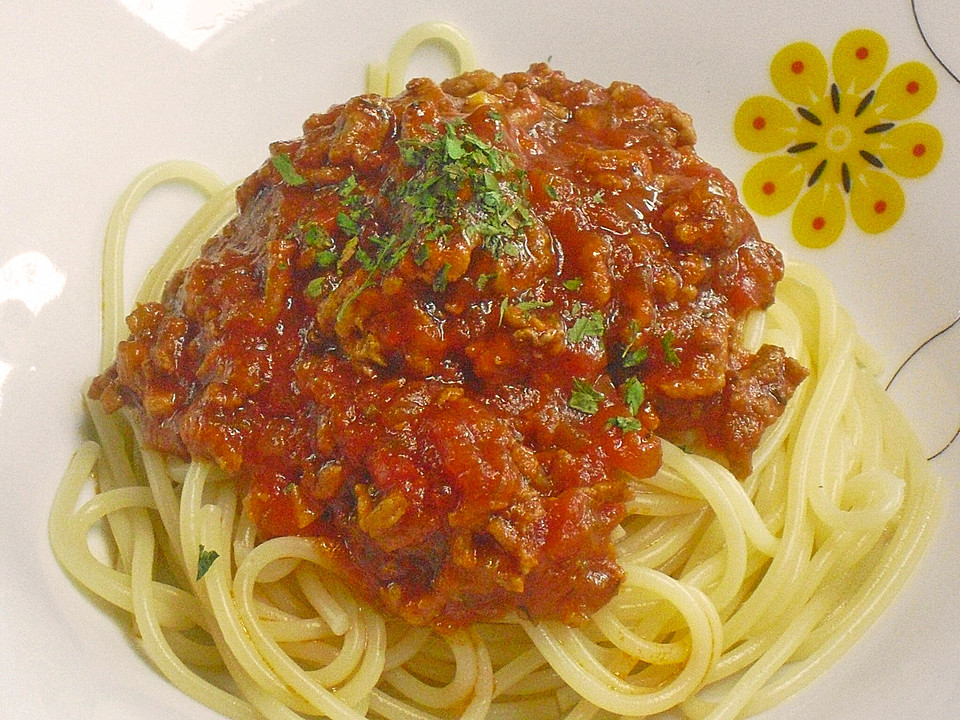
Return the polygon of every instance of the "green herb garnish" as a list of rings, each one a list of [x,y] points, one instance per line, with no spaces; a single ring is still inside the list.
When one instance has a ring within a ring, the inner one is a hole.
[[[354,251],[354,257],[360,266],[369,273],[375,270],[376,265],[374,260],[364,248],[357,246]]]
[[[319,298],[326,286],[326,277],[318,277],[311,280],[306,287],[305,290],[306,295],[312,298]]]
[[[338,193],[341,198],[346,200],[355,196],[360,192],[361,188],[355,174],[352,174],[339,183]]]
[[[198,581],[205,575],[219,555],[216,551],[211,551],[205,550],[204,545],[200,543],[199,548],[199,554],[196,580]]]
[[[431,245],[459,227],[467,235],[480,236],[481,246],[495,257],[502,255],[518,257],[522,250],[522,230],[533,222],[526,198],[528,191],[526,176],[516,165],[511,155],[482,139],[462,119],[443,123],[439,129],[428,128],[433,137],[401,140],[398,144],[402,161],[414,171],[405,180],[385,185],[381,192],[392,207],[388,210],[403,217],[402,229],[392,236],[366,232],[364,222],[372,217],[368,193],[353,174],[339,184],[338,193],[342,206],[336,217],[337,228],[347,239],[340,254],[317,254],[322,268],[336,263],[339,273],[353,257],[367,274],[366,278],[344,301],[337,314],[338,322],[353,301],[365,290],[378,282],[399,264],[411,247],[416,247],[413,259],[420,266],[428,261]],[[450,265],[444,265],[433,277],[431,285],[436,292],[446,290]],[[501,308],[501,322],[505,308]],[[362,246],[358,244],[362,233]]]
[[[488,273],[479,275],[476,281],[476,286],[478,290],[483,290],[486,285],[497,277],[498,273],[494,272],[495,273]]]
[[[339,309],[336,317],[337,323],[341,320],[349,307],[361,293],[374,285],[377,279],[392,270],[401,260],[409,247],[409,243],[401,243],[397,235],[380,236],[376,235],[370,237],[370,242],[379,250],[374,257],[362,250],[362,266],[368,273],[362,284],[347,297]],[[341,265],[344,261],[349,245],[344,248],[344,254],[341,258]],[[360,254],[361,250],[358,248],[353,251],[354,255]]]
[[[320,268],[325,269],[335,264],[338,259],[336,252],[329,250],[322,250],[317,253],[316,258],[316,263]]]
[[[329,234],[321,227],[312,222],[307,228],[304,234],[304,241],[308,246],[316,248],[322,248],[329,247],[332,243]]]
[[[345,212],[341,211],[337,215],[336,220],[337,226],[347,235],[352,237],[358,235],[360,229],[358,219]]]
[[[336,223],[339,229],[349,238],[358,237],[362,228],[361,223],[372,217],[362,188],[353,173],[341,182],[338,187],[338,195],[344,208],[336,215]]]
[[[420,140],[406,140],[399,143],[403,162],[416,170],[409,179],[399,184],[392,196],[393,200],[408,207],[412,213],[412,222],[408,223],[406,232],[415,235],[427,228],[427,240],[437,240],[452,229],[455,221],[469,234],[482,236],[482,246],[497,258],[501,253],[518,256],[521,248],[514,240],[521,229],[532,223],[529,210],[524,199],[526,188],[525,174],[517,168],[510,155],[480,138],[461,121],[444,122],[443,131],[427,142]],[[465,189],[471,197],[465,202],[462,196]]]
[[[670,365],[675,367],[680,365],[680,359],[676,351],[673,346],[673,342],[675,338],[672,331],[667,331],[665,335],[661,338],[661,346],[664,353],[665,361]]]
[[[554,304],[552,300],[548,301],[532,300],[517,302],[516,307],[522,311],[526,315],[528,315],[535,310],[547,308],[551,307]]]
[[[501,254],[516,258],[520,256],[521,250],[520,245],[511,241],[507,241],[495,246],[488,243],[486,246],[489,251],[495,256],[499,256]]]
[[[298,186],[307,182],[307,179],[298,173],[295,169],[289,155],[285,153],[281,153],[271,156],[271,162],[280,174],[284,182],[292,186]]]
[[[566,337],[569,343],[574,345],[580,342],[585,338],[590,337],[602,337],[605,331],[604,318],[602,314],[598,311],[594,311],[588,315],[578,317],[572,326],[567,332]]]
[[[444,263],[435,276],[432,283],[432,289],[439,294],[446,290],[448,283],[448,275],[451,268],[452,267],[450,263]]]
[[[645,385],[635,377],[630,377],[624,383],[621,388],[623,392],[625,402],[632,415],[637,415],[645,399]]]
[[[595,414],[599,408],[599,403],[605,396],[600,392],[595,389],[592,385],[581,379],[575,378],[573,381],[573,389],[568,404],[572,408],[591,415]]]
[[[583,279],[579,277],[575,277],[563,281],[563,286],[567,289],[574,292],[579,291],[583,284]]]
[[[339,257],[333,246],[333,242],[328,233],[321,227],[315,224],[310,224],[307,228],[304,234],[304,241],[308,246],[317,250],[315,258],[315,262],[322,270],[330,267],[338,261]]]
[[[424,243],[419,246],[415,252],[414,257],[414,261],[418,266],[422,266],[429,258],[430,252],[430,246]]]
[[[628,368],[638,366],[646,360],[648,355],[648,351],[646,347],[642,347],[637,350],[631,350],[625,351],[622,357],[622,363],[624,368]]]
[[[620,428],[623,432],[634,431],[639,431],[642,427],[640,421],[634,417],[624,416],[616,416],[608,420],[606,424],[607,427],[615,427]]]
[[[647,359],[648,353],[648,349],[644,346],[633,349],[634,344],[639,340],[641,329],[640,323],[635,319],[631,319],[628,326],[631,337],[622,354],[622,361],[624,369],[637,366],[641,364]]]

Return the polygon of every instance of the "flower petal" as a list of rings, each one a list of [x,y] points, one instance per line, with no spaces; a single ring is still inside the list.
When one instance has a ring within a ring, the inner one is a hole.
[[[828,70],[826,62],[820,50],[810,42],[796,42],[785,47],[779,51],[772,61],[770,70],[773,83],[780,94],[785,98],[800,105],[808,105],[823,97],[826,91]]]
[[[887,74],[878,86],[874,102],[878,115],[890,120],[900,120],[912,117],[923,111],[932,103],[937,91],[936,79],[932,71],[921,62],[907,62],[896,67]]]
[[[904,195],[896,179],[885,173],[874,170],[866,170],[856,178],[850,193],[850,202],[851,214],[859,228],[868,233],[879,233],[888,229],[897,222],[903,212],[905,204]]]
[[[832,59],[832,66],[834,77],[840,90],[854,94],[860,94],[875,83],[879,78],[886,64],[888,54],[886,42],[882,36],[871,30],[859,29],[847,33],[840,39],[835,47]]]
[[[789,207],[796,199],[803,185],[805,175],[802,164],[794,155],[778,155],[764,159],[751,168],[746,175],[743,184],[743,195],[749,206],[760,215],[774,215]]]
[[[881,157],[885,164],[892,172],[905,177],[919,177],[928,173],[938,164],[943,148],[942,136],[935,126],[924,123],[914,122],[897,126],[885,134]]]
[[[744,148],[751,151],[765,153],[775,152],[789,143],[794,137],[798,123],[796,116],[786,104],[775,98],[767,96],[754,96],[745,101],[738,110],[734,125],[736,138]]]
[[[816,185],[801,197],[794,211],[792,225],[794,236],[800,244],[813,248],[823,248],[837,240],[844,227],[846,212],[844,198],[838,186],[832,183],[821,183]]]

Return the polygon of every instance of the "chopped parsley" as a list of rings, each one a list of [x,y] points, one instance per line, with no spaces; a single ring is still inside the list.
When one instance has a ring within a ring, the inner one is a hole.
[[[676,351],[673,346],[673,342],[675,338],[672,331],[667,331],[665,335],[661,338],[661,346],[664,353],[665,361],[670,365],[675,367],[680,365],[680,359]]]
[[[346,263],[354,259],[367,274],[365,279],[344,301],[337,314],[338,322],[354,300],[395,268],[413,247],[413,261],[419,266],[428,261],[431,245],[458,227],[469,236],[479,237],[481,246],[496,258],[501,256],[520,257],[523,248],[522,230],[533,222],[527,201],[528,184],[524,172],[517,167],[511,155],[477,136],[463,120],[453,120],[432,131],[432,137],[398,141],[401,160],[414,171],[407,179],[385,186],[381,192],[391,205],[390,211],[403,217],[402,227],[396,234],[384,235],[367,231],[365,221],[372,218],[370,194],[352,174],[339,183],[337,191],[342,206],[336,217],[336,227],[347,239],[338,255],[332,241],[324,241],[318,230],[307,241],[318,248],[317,263],[322,270],[336,265],[337,273],[343,272]],[[274,156],[274,163],[288,183],[300,184],[288,156]],[[450,265],[445,263],[430,280],[433,291],[442,292],[447,288]],[[316,278],[307,286],[307,294],[316,297],[323,291],[324,283]],[[527,312],[542,305],[519,305]],[[501,306],[501,321],[506,308]]]
[[[551,307],[554,304],[552,300],[548,301],[532,300],[518,302],[516,305],[517,308],[524,312],[525,315],[528,315],[535,310],[547,308]]]
[[[558,199],[558,194],[555,188],[551,185],[547,184],[544,188],[546,193],[549,198],[554,200]]]
[[[374,260],[364,248],[357,246],[354,251],[354,256],[360,266],[368,272],[374,271],[376,267]]]
[[[370,276],[382,269],[383,259],[379,253],[375,256],[359,245],[363,222],[372,217],[363,190],[354,173],[339,183],[336,189],[342,206],[335,218],[337,228],[346,238],[341,251],[337,252],[334,242],[325,229],[313,223],[306,228],[303,237],[305,243],[316,250],[315,262],[322,271],[336,266],[337,273],[342,273],[345,265],[353,258],[369,275],[363,289],[373,284]],[[328,286],[328,280],[321,276],[310,281],[305,291],[308,297],[318,298]],[[381,249],[384,244],[389,241],[374,235],[370,240],[377,249]],[[354,293],[340,308],[339,316],[359,293]]]
[[[487,273],[479,275],[476,281],[476,286],[478,290],[483,290],[486,285],[491,281],[497,278],[498,273],[494,272],[495,273]]]
[[[648,354],[648,350],[646,346],[641,346],[635,349],[634,346],[640,338],[641,328],[640,323],[635,319],[631,319],[628,327],[631,334],[631,338],[624,350],[622,354],[622,363],[624,368],[628,368],[637,366],[643,363],[647,358]]]
[[[271,162],[280,174],[284,182],[292,186],[298,186],[307,182],[307,179],[298,173],[295,169],[289,155],[285,153],[279,153],[271,157]]]
[[[352,254],[358,255],[358,261],[368,273],[363,282],[345,299],[336,316],[338,322],[342,319],[347,309],[359,295],[374,284],[379,276],[384,275],[395,267],[400,261],[409,247],[409,243],[400,243],[398,235],[389,235],[385,236],[373,235],[370,239],[371,243],[377,248],[377,253],[374,257],[365,251],[355,248]],[[346,261],[349,244],[345,248],[341,258],[340,265]]]
[[[604,317],[599,311],[595,311],[587,315],[579,316],[566,334],[566,338],[571,345],[575,345],[588,337],[602,337],[605,330]]]
[[[399,141],[403,162],[416,170],[412,176],[398,185],[392,195],[393,201],[407,207],[413,216],[404,229],[411,237],[426,229],[425,240],[437,240],[452,230],[454,220],[468,235],[481,235],[483,247],[495,257],[505,254],[514,257],[520,255],[521,247],[517,242],[521,230],[533,222],[525,198],[527,185],[525,174],[517,167],[509,154],[479,137],[461,119],[444,123],[442,131],[437,130],[434,138],[426,142],[416,139]],[[464,201],[463,192],[469,190],[469,199]]]
[[[344,245],[341,254],[337,261],[337,269],[338,273],[343,271],[344,266],[353,258],[359,243],[359,237],[355,236],[348,239]]]
[[[554,301],[543,301],[534,299],[520,301],[515,304],[515,307],[522,311],[527,318],[535,310],[548,308],[553,306]],[[510,304],[510,298],[505,296],[501,300],[499,308],[499,316],[498,325],[502,324],[506,312]]]
[[[346,199],[355,196],[360,190],[360,186],[355,174],[351,173],[351,175],[344,179],[339,185],[338,192],[341,198]]]
[[[520,245],[511,241],[507,241],[494,247],[486,245],[487,249],[497,258],[501,254],[511,257],[519,257],[521,250]]]
[[[206,574],[214,562],[220,555],[215,551],[205,549],[203,544],[199,544],[199,555],[196,579],[198,581]]]
[[[367,239],[372,248],[366,248],[359,245],[364,221],[373,218],[365,194],[355,175],[351,174],[339,184],[337,192],[344,209],[338,212],[336,219],[337,226],[348,238],[340,255],[323,255],[324,267],[336,260],[338,272],[342,272],[345,265],[350,259],[355,259],[362,269],[368,273],[362,284],[348,296],[339,309],[336,317],[339,322],[347,309],[358,296],[399,264],[409,249],[413,239],[401,240],[398,235],[381,235],[373,232]],[[307,288],[309,295],[313,281]]]
[[[573,381],[573,386],[568,405],[572,408],[591,415],[595,414],[598,410],[600,401],[604,399],[604,395],[595,389],[592,385],[581,379],[575,378]]]
[[[435,292],[440,293],[444,292],[446,290],[448,283],[448,275],[451,268],[452,267],[450,263],[444,263],[433,279],[432,288]]]
[[[631,415],[637,415],[645,399],[645,385],[635,377],[630,377],[623,383],[622,388],[625,403],[630,411]]]
[[[334,250],[322,250],[317,253],[315,261],[321,269],[325,269],[335,264],[338,260],[338,256]]]
[[[467,151],[464,147],[464,141],[451,132],[448,125],[448,131],[444,138],[444,149],[449,159],[454,160],[458,160],[462,158],[466,155]]]
[[[347,235],[351,237],[358,235],[360,230],[358,219],[347,213],[342,211],[337,214],[336,220],[337,226]]]
[[[414,253],[414,261],[418,266],[422,266],[429,258],[430,252],[430,247],[426,244],[421,244]]]
[[[336,221],[338,228],[349,237],[355,237],[360,234],[362,222],[372,217],[363,190],[354,173],[341,181],[338,187],[338,194],[344,209],[337,213]]]
[[[303,232],[303,239],[306,245],[315,250],[315,262],[319,268],[326,269],[337,263],[340,257],[336,251],[332,239],[325,229],[316,224],[310,223]],[[307,285],[306,294],[311,297],[319,297],[325,285],[324,277],[319,277],[314,279]]]
[[[578,277],[574,277],[563,281],[563,286],[567,289],[574,292],[579,291],[582,286],[583,282],[582,278]]]
[[[635,350],[626,350],[623,355],[622,359],[624,368],[628,368],[638,366],[644,362],[647,359],[648,351],[645,346]]]
[[[615,416],[607,421],[606,426],[619,428],[624,432],[635,432],[642,429],[642,425],[638,419],[634,417],[624,416]]]
[[[314,223],[308,225],[304,234],[304,240],[307,245],[314,248],[322,248],[329,247],[332,243],[330,236],[323,228]]]
[[[317,298],[322,295],[327,283],[327,277],[321,276],[313,279],[309,282],[305,290],[306,295],[312,298]]]

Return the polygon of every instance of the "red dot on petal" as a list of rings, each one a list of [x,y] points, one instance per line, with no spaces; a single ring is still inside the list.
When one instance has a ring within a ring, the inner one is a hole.
[[[887,205],[885,201],[881,199],[876,201],[873,207],[875,214],[882,214],[887,210]]]
[[[768,181],[763,184],[762,188],[762,192],[766,195],[772,195],[776,191],[776,187],[775,183],[771,181]]]
[[[915,94],[919,91],[920,87],[919,83],[915,80],[911,80],[906,86],[906,92],[910,94]]]
[[[926,148],[923,143],[919,143],[914,146],[912,150],[912,154],[916,157],[921,157],[926,153]]]
[[[865,60],[869,56],[869,52],[868,48],[861,46],[856,51],[856,57],[860,60]]]
[[[819,231],[823,229],[826,224],[826,220],[821,216],[816,216],[812,222],[812,226],[814,230]]]
[[[803,61],[798,59],[793,62],[791,66],[791,69],[794,74],[800,74],[804,71],[805,67]]]
[[[753,125],[754,129],[758,130],[763,130],[766,125],[766,119],[762,116],[758,116],[754,118],[752,125]]]

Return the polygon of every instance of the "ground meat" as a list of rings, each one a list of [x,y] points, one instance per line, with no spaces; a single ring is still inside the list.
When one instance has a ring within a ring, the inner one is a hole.
[[[758,444],[765,429],[782,414],[784,406],[796,387],[807,375],[807,371],[794,360],[786,356],[782,348],[764,344],[754,356],[747,356],[743,365],[732,370],[721,394],[710,401],[705,408],[701,426],[706,445],[710,448],[724,453],[732,467],[744,474],[749,471],[751,454]]]
[[[262,538],[293,534],[315,536],[360,595],[413,623],[453,627],[514,612],[576,624],[612,598],[622,577],[610,538],[624,511],[628,477],[650,477],[660,465],[659,436],[690,437],[740,473],[748,472],[751,453],[805,373],[776,347],[752,355],[739,346],[738,327],[745,312],[769,305],[783,269],[779,253],[761,238],[728,179],[696,156],[690,117],[633,85],[574,82],[542,64],[503,77],[477,70],[441,84],[417,79],[396,99],[362,96],[307,119],[302,137],[271,146],[271,158],[238,188],[238,216],[207,244],[198,260],[171,279],[160,302],[138,306],[127,320],[132,335],[118,346],[116,362],[90,389],[108,410],[133,407],[151,444],[163,451],[215,462],[235,480]]]

